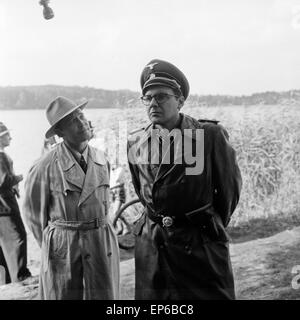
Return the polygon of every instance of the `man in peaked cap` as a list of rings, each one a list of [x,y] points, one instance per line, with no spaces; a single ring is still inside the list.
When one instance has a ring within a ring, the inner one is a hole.
[[[135,253],[136,286],[135,299],[235,299],[233,274],[230,260],[226,228],[239,200],[242,181],[235,153],[229,142],[226,130],[215,121],[200,121],[180,112],[189,93],[189,83],[182,71],[172,64],[166,61],[156,59],[149,62],[142,71],[140,80],[142,92],[142,101],[145,106],[151,123],[147,127],[133,132],[128,138],[128,160],[135,191],[146,209],[135,227],[136,240]]]
[[[6,270],[6,283],[23,281],[31,276],[31,274],[27,267],[27,243],[25,227],[24,227],[16,198],[18,195],[18,183],[23,180],[23,176],[14,174],[13,163],[10,157],[5,153],[4,149],[10,145],[11,138],[10,133],[6,126],[0,121],[0,252],[0,265],[4,266]]]
[[[50,127],[46,134],[46,139],[56,134],[62,138],[63,142],[59,143],[34,164],[27,177],[25,187],[24,214],[26,221],[42,250],[42,256],[39,291],[41,299],[54,300],[70,299],[74,300],[89,299],[117,299],[119,295],[119,252],[117,238],[110,223],[107,219],[109,204],[109,164],[101,151],[88,145],[88,141],[91,137],[91,128],[82,110],[86,106],[87,101],[79,105],[64,97],[58,97],[48,105],[46,112]]]

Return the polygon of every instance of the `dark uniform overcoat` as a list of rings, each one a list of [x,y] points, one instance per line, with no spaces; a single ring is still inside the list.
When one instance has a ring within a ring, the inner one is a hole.
[[[145,207],[144,213],[135,228],[136,239],[135,256],[136,280],[135,299],[235,299],[233,276],[228,244],[229,239],[225,229],[236,206],[239,199],[242,181],[234,150],[229,143],[227,131],[221,126],[213,122],[202,122],[181,113],[180,132],[186,132],[187,139],[178,147],[178,140],[174,139],[171,155],[172,162],[168,164],[163,161],[158,164],[147,164],[144,160],[149,154],[149,142],[153,137],[154,127],[151,125],[130,135],[128,142],[128,160],[134,186],[137,194]],[[190,161],[195,153],[197,156],[200,172],[186,171],[194,166]],[[169,227],[163,226],[165,216],[170,217],[173,224]],[[175,160],[181,157],[182,163]],[[198,152],[196,148],[198,143]]]

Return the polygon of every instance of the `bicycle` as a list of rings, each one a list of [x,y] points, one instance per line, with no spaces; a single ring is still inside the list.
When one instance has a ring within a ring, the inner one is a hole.
[[[133,249],[135,245],[135,237],[133,231],[134,224],[138,221],[142,214],[143,210],[143,206],[138,198],[135,198],[121,206],[121,207],[116,213],[112,224],[114,228],[116,228],[118,219],[121,219],[126,225],[128,229],[128,233],[118,235],[119,247],[123,249],[128,250]]]

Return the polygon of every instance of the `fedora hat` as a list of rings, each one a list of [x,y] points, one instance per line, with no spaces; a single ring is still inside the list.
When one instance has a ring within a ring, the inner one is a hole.
[[[48,121],[51,126],[48,130],[45,135],[46,138],[49,138],[55,134],[55,127],[58,123],[60,121],[68,115],[72,113],[74,111],[79,108],[84,108],[88,102],[89,101],[85,101],[85,102],[79,105],[78,105],[69,99],[61,96],[60,96],[55,99],[48,105],[46,110],[46,114]]]
[[[0,122],[0,137],[3,136],[9,132],[9,129],[5,126],[3,122]]]

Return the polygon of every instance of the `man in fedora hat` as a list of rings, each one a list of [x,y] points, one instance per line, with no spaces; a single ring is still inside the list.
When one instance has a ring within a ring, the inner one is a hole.
[[[117,239],[112,227],[107,218],[109,203],[109,171],[108,162],[101,151],[89,146],[88,142],[91,137],[91,129],[82,109],[86,106],[87,102],[78,105],[64,97],[58,97],[48,105],[46,112],[48,120],[51,126],[46,133],[46,139],[55,134],[62,138],[63,142],[59,143],[34,164],[27,177],[25,187],[24,215],[28,225],[42,249],[42,256],[40,278],[40,299],[117,299],[119,295],[119,252]]]
[[[151,123],[143,129],[133,131],[128,140],[128,159],[134,187],[138,196],[145,207],[144,213],[135,228],[136,239],[135,254],[136,285],[135,292],[135,299],[235,299],[234,284],[228,246],[228,237],[225,229],[238,202],[241,188],[241,177],[234,150],[229,143],[227,131],[217,121],[197,120],[180,112],[189,93],[189,83],[182,71],[167,61],[156,59],[147,64],[141,74],[142,101],[145,106]]]
[[[13,163],[10,157],[3,150],[10,145],[11,138],[10,133],[4,123],[0,122],[0,252],[0,263],[6,270],[6,283],[22,281],[31,276],[31,274],[27,267],[27,245],[26,232],[22,220],[16,198],[18,195],[18,183],[23,180],[23,175],[15,175],[13,168]]]

